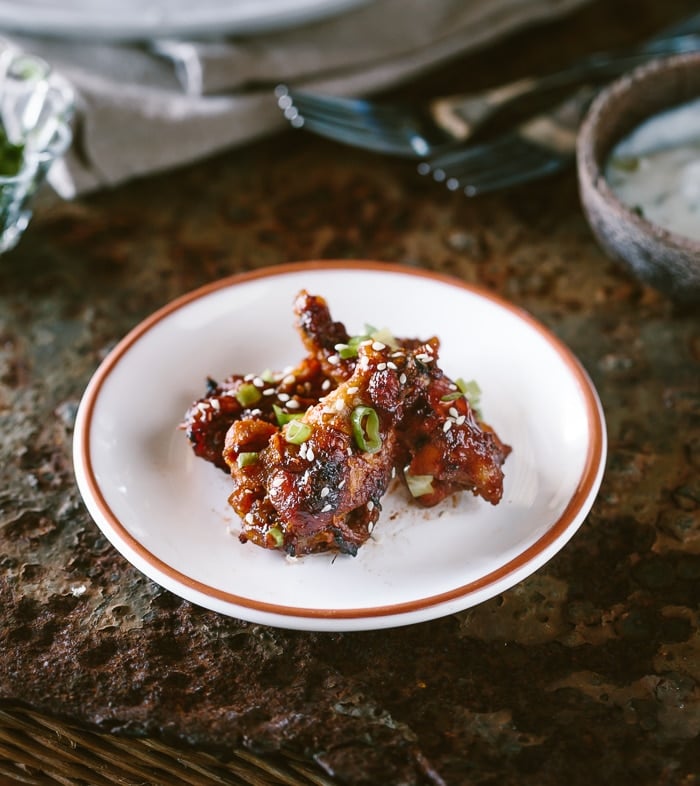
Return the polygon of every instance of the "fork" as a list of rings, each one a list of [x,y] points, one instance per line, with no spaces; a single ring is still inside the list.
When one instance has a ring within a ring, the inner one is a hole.
[[[462,189],[467,196],[474,196],[511,187],[556,173],[567,167],[574,158],[578,128],[596,91],[593,87],[585,86],[549,112],[538,115],[524,122],[513,130],[500,136],[489,142],[446,153],[428,161],[422,161],[418,166],[418,174],[429,175],[452,191]]]
[[[437,155],[470,141],[487,123],[525,97],[542,96],[564,88],[592,81],[603,82],[656,56],[700,50],[700,36],[686,31],[700,29],[700,14],[677,27],[683,34],[657,38],[637,48],[623,52],[594,54],[561,71],[538,77],[528,77],[476,94],[441,97],[418,107],[369,101],[358,98],[347,98],[294,89],[281,83],[275,90],[278,105],[293,128],[305,129],[338,142],[385,154],[423,159]]]

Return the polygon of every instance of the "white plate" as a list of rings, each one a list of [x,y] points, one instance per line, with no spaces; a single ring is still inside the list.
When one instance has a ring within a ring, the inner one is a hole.
[[[172,36],[191,36],[252,35],[304,24],[342,13],[370,0],[200,0],[196,3],[186,0],[66,0],[58,3],[54,0],[0,0],[0,28],[28,33],[73,38],[100,39],[139,39]]]
[[[378,263],[319,262],[282,266],[219,281],[180,298],[148,318],[125,337],[97,370],[80,404],[75,433],[75,472],[87,508],[106,536],[127,559],[150,578],[183,598],[221,613],[273,626],[318,630],[355,630],[397,626],[446,615],[470,607],[514,585],[540,567],[567,542],[584,520],[602,480],[606,451],[604,418],[598,397],[587,375],[567,348],[530,316],[486,292],[439,275]],[[237,540],[237,517],[227,505],[228,475],[195,456],[178,424],[190,402],[204,393],[205,377],[283,368],[297,362],[304,352],[293,326],[292,299],[301,288],[326,297],[335,318],[344,322],[350,333],[361,331],[366,323],[389,328],[397,335],[441,337],[441,365],[450,376],[478,380],[484,416],[513,449],[505,464],[504,498],[497,507],[465,494],[426,511],[412,504],[399,486],[387,493],[375,534],[355,556],[312,555],[294,560]]]

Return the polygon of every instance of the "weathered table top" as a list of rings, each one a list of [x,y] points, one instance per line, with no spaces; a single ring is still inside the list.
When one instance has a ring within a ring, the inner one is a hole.
[[[340,783],[693,784],[700,782],[700,631],[700,335],[698,315],[639,285],[598,249],[581,214],[573,172],[523,189],[470,201],[416,175],[415,167],[292,132],[202,163],[40,212],[19,247],[0,261],[0,697],[116,732],[148,733],[197,745],[246,746],[256,752],[288,750],[306,757]],[[445,272],[490,289],[531,312],[569,345],[593,378],[606,411],[610,456],[600,495],[578,534],[548,565],[510,591],[463,613],[406,628],[350,634],[319,634],[264,628],[199,609],[158,587],[135,570],[108,544],[83,508],[72,471],[71,436],[78,401],[92,373],[111,346],[136,323],[172,298],[219,277],[283,262],[322,258],[379,259]],[[423,79],[412,91],[480,86],[602,46],[633,40],[695,5],[630,1],[598,4],[555,26],[558,38],[535,32]]]

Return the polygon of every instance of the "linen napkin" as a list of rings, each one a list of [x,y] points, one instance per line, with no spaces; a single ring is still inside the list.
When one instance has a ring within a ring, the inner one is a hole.
[[[453,57],[485,45],[517,29],[563,15],[587,0],[371,0],[310,23],[248,35],[216,37],[217,30],[196,39],[154,36],[151,40],[87,40],[84,34],[71,39],[65,30],[54,36],[4,30],[3,34],[25,50],[43,57],[73,84],[77,97],[74,144],[61,165],[51,172],[51,184],[61,196],[69,197],[191,162],[285,128],[285,122],[273,96],[278,81],[341,95],[366,94],[402,83]]]

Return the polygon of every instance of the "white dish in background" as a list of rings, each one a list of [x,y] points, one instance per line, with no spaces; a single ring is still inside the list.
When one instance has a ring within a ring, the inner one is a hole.
[[[190,36],[253,35],[305,24],[342,13],[370,0],[200,0],[196,4],[186,0],[97,0],[63,0],[59,3],[54,0],[0,0],[0,28],[26,33],[69,38],[102,39],[143,39],[170,36]]]
[[[217,612],[272,626],[314,630],[359,630],[404,625],[457,612],[504,591],[538,569],[566,543],[582,523],[595,498],[603,475],[606,452],[605,422],[598,396],[584,370],[566,347],[530,316],[488,293],[443,276],[387,264],[319,262],[281,266],[219,281],[174,301],[131,330],[99,367],[84,394],[75,427],[75,473],[88,510],[109,540],[139,570],[177,595]],[[370,323],[404,336],[441,337],[441,367],[451,376],[478,380],[484,417],[513,449],[505,464],[504,497],[497,507],[465,493],[430,510],[417,507],[398,486],[384,496],[382,515],[372,537],[355,556],[312,555],[294,560],[237,540],[237,517],[226,504],[231,482],[225,473],[195,456],[178,424],[190,402],[203,394],[206,377],[284,368],[305,354],[293,326],[292,299],[301,288],[326,297],[333,315],[353,333]]]

